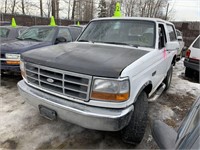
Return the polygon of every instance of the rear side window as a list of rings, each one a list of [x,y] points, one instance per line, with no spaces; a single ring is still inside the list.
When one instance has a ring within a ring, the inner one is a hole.
[[[194,48],[200,48],[200,35],[193,45]]]
[[[170,37],[170,41],[176,41],[177,39],[175,31],[172,25],[167,25],[168,32]]]

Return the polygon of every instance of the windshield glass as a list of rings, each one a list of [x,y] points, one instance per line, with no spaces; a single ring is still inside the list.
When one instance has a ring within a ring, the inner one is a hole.
[[[7,38],[10,30],[6,28],[0,28],[0,37]]]
[[[148,47],[153,48],[155,45],[155,23],[150,21],[136,20],[102,20],[98,21],[95,21],[91,22],[84,32],[78,40],[78,41],[83,42],[88,42],[86,41],[105,43],[127,45],[143,47]]]
[[[27,40],[42,41],[48,41],[48,42],[52,41],[54,36],[55,32],[56,29],[52,27],[32,27],[30,28],[29,28],[22,33],[18,38],[18,39],[23,40]]]

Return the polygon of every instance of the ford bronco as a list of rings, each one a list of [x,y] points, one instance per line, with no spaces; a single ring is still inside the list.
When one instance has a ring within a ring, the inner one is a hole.
[[[164,90],[169,88],[171,82],[173,67],[175,63],[177,51],[179,46],[175,29],[173,24],[160,19],[146,18],[124,18],[107,18],[95,19],[90,22],[75,42],[53,46],[46,48],[41,48],[31,51],[23,53],[21,57],[21,72],[24,80],[19,81],[18,86],[21,96],[25,98],[27,102],[38,108],[41,115],[52,120],[58,118],[91,129],[109,131],[120,131],[124,142],[136,144],[140,142],[144,135],[147,122],[148,102],[156,99]]]

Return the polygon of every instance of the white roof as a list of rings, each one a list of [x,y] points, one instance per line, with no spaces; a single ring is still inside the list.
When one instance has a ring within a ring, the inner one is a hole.
[[[172,24],[171,22],[165,20],[159,19],[161,18],[156,18],[142,17],[106,17],[102,18],[97,18],[92,20],[92,21],[105,20],[144,20],[148,21],[161,22],[165,23]]]

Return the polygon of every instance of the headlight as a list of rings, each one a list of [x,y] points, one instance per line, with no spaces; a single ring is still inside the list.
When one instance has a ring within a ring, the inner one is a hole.
[[[20,61],[20,54],[12,54],[6,53],[5,55],[6,59],[9,59],[5,62],[8,64],[11,65],[19,65],[20,63],[19,59]]]
[[[20,60],[20,54],[12,54],[6,53],[5,56],[7,59],[16,59]]]
[[[128,100],[129,96],[130,87],[129,86],[129,81],[127,78],[122,80],[118,80],[100,79],[94,79],[93,84],[91,96],[91,99],[102,100],[119,101],[123,101]]]
[[[20,68],[22,77],[26,78],[26,76],[25,65],[23,61],[20,61]]]

